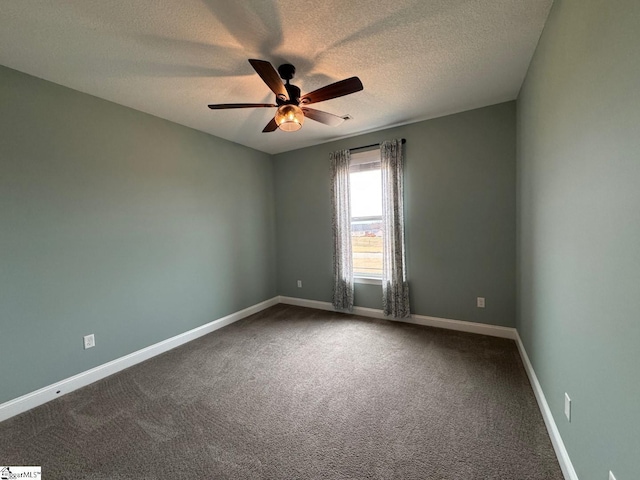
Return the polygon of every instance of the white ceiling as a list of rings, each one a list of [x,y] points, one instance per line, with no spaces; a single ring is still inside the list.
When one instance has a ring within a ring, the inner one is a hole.
[[[269,153],[277,153],[380,129],[515,99],[518,93],[553,0],[110,0],[2,0],[0,11],[0,64]],[[312,105],[318,109],[354,118],[335,128],[307,120],[299,132],[260,133],[275,113],[275,109],[209,110],[207,103],[272,103],[275,97],[249,65],[248,58],[268,59],[276,67],[282,63],[293,63],[298,70],[293,82],[305,93],[350,76],[359,76],[365,86],[362,92]]]

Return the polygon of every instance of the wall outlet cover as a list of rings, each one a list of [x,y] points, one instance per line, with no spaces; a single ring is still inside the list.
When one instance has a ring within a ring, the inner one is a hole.
[[[95,335],[91,334],[89,335],[84,336],[84,349],[86,349],[91,348],[95,346]]]
[[[297,280],[297,286],[298,288],[302,288],[302,282],[301,280]]]
[[[480,308],[485,308],[485,298],[483,297],[477,297],[477,307]]]
[[[571,422],[571,400],[567,393],[565,393],[565,405],[564,409],[565,417],[566,415],[568,421]]]

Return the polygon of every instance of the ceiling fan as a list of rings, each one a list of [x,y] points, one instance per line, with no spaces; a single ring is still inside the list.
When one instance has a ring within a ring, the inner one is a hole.
[[[306,107],[308,105],[351,94],[363,90],[363,85],[358,77],[353,77],[333,83],[301,96],[300,88],[288,82],[295,76],[295,67],[290,64],[279,65],[277,72],[270,62],[262,60],[249,59],[250,64],[266,84],[276,95],[275,104],[259,104],[251,103],[229,104],[212,104],[207,106],[211,109],[260,108],[277,107],[276,116],[264,127],[263,132],[273,132],[279,128],[284,131],[295,131],[301,128],[305,117],[330,126],[337,126],[343,122],[344,118],[333,114]]]

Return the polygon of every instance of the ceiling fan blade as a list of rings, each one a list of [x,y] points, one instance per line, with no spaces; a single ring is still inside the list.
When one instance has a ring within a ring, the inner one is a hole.
[[[344,122],[344,118],[336,115],[314,109],[303,107],[302,110],[307,118],[311,119],[329,126],[335,126],[339,125]]]
[[[347,95],[363,90],[363,86],[362,83],[358,77],[352,77],[347,79],[331,84],[304,95],[300,99],[300,104],[312,104]]]
[[[274,118],[266,125],[262,132],[265,133],[272,132],[278,129],[278,125],[275,120],[275,118]]]
[[[247,108],[251,108],[274,107],[278,106],[275,104],[258,104],[240,103],[238,104],[214,104],[208,105],[209,108],[214,110],[219,109],[226,109]]]
[[[280,96],[285,100],[289,99],[287,91],[278,73],[270,62],[256,59],[249,59],[250,64],[270,89],[278,96]]]

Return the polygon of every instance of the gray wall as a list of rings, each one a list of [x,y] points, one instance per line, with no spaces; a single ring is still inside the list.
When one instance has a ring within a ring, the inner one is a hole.
[[[271,156],[2,67],[0,67],[0,348],[0,403],[275,296],[275,240],[272,160]],[[97,347],[85,351],[82,347],[82,336],[91,333],[96,334]]]
[[[556,0],[518,101],[518,188],[519,330],[580,480],[605,480],[610,468],[619,480],[640,478],[640,184],[640,3],[636,0]],[[563,416],[563,396],[566,391],[574,401],[571,424]]]
[[[407,261],[413,312],[418,314],[508,326],[515,324],[515,101],[285,153],[275,156],[278,271],[278,290],[281,295],[331,302],[332,276],[332,241],[329,166],[329,153],[335,150],[360,146],[398,137],[406,137],[405,190]],[[356,285],[356,305],[381,309],[381,286]],[[486,297],[486,309],[478,309],[475,305],[477,295]],[[295,287],[298,279],[303,281],[303,289]]]

